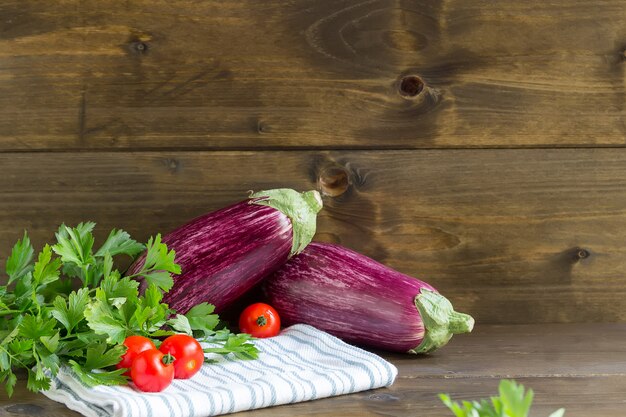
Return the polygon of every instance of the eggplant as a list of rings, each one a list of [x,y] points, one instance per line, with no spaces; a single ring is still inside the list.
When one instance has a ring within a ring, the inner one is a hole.
[[[429,353],[446,344],[453,334],[471,332],[475,321],[471,316],[454,311],[452,304],[433,287],[427,283],[394,270],[366,256],[336,244],[313,242],[300,254],[294,257],[263,282],[263,291],[285,324],[305,323],[325,331],[351,343],[397,352]]]
[[[181,274],[174,277],[173,287],[163,296],[163,301],[180,313],[185,313],[193,306],[202,302],[213,304],[216,312],[220,312],[293,256],[301,252],[312,239],[316,228],[316,215],[322,207],[322,199],[317,191],[298,192],[291,189],[274,189],[251,194],[247,200],[199,217],[180,227],[163,237],[161,241],[176,252],[176,261],[181,267]],[[139,271],[145,260],[145,254],[132,265],[127,274],[133,274]]]

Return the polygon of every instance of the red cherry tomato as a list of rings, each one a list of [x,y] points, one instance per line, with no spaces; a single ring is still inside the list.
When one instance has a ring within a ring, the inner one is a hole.
[[[280,318],[276,310],[268,304],[262,303],[256,303],[247,307],[241,314],[239,320],[239,327],[241,332],[248,333],[257,338],[264,338],[276,336],[280,330]]]
[[[172,361],[175,359],[169,355],[165,355],[159,350],[154,349],[141,352],[134,360],[131,367],[131,377],[133,382],[138,389],[145,392],[160,392],[170,385],[174,378],[174,367]]]
[[[126,338],[123,343],[127,348],[126,352],[121,358],[120,362],[115,366],[119,369],[122,368],[126,368],[129,370],[123,374],[130,376],[130,369],[133,362],[136,357],[143,351],[152,349],[156,349],[154,343],[148,338],[142,336],[138,336],[134,335]]]
[[[165,354],[170,353],[175,359],[173,364],[175,371],[175,378],[180,379],[186,379],[190,378],[198,372],[204,362],[204,353],[200,344],[192,337],[185,334],[176,334],[165,339],[159,348],[160,351]]]

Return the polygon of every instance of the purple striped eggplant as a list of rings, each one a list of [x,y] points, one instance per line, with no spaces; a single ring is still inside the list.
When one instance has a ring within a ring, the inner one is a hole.
[[[218,313],[284,263],[292,256],[301,252],[312,239],[316,228],[316,215],[322,207],[322,201],[317,190],[300,193],[290,189],[275,189],[251,194],[247,200],[197,218],[164,236],[161,240],[176,252],[176,261],[181,267],[181,274],[174,277],[174,285],[164,296],[163,301],[180,313],[184,313],[200,302],[210,302]],[[130,275],[140,270],[145,258],[141,257],[129,270]]]
[[[263,290],[285,324],[306,323],[353,343],[393,351],[415,353],[429,353],[446,344],[453,334],[471,332],[474,322],[472,316],[454,311],[450,302],[427,283],[403,274],[349,249],[335,244],[313,242],[300,254],[294,257],[263,282]]]

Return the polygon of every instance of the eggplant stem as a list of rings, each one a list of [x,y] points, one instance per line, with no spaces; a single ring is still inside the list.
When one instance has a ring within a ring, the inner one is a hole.
[[[470,315],[463,313],[452,311],[449,316],[449,326],[448,328],[451,333],[454,334],[468,333],[472,331],[474,324],[474,319]]]
[[[437,292],[422,288],[421,292],[415,298],[414,303],[420,314],[425,329],[425,333],[424,337],[419,345],[408,352],[411,353],[429,353],[445,345],[451,338],[455,334],[472,332],[474,324],[474,320],[470,315],[454,311],[453,307],[449,300]]]

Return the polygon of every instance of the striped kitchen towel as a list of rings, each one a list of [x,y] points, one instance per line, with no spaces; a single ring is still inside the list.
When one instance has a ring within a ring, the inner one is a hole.
[[[122,417],[145,416],[151,417],[196,416],[211,416],[356,392],[392,385],[398,371],[392,364],[373,354],[345,343],[335,337],[307,325],[298,324],[285,329],[276,337],[254,341],[260,351],[258,360],[243,361],[211,354],[217,362],[213,364],[205,364],[198,374],[189,380],[176,380],[165,390],[159,393],[141,393],[128,386],[86,388],[68,369],[62,369],[54,379],[50,390],[43,392],[48,398],[63,403],[69,408],[89,417],[117,416]]]

